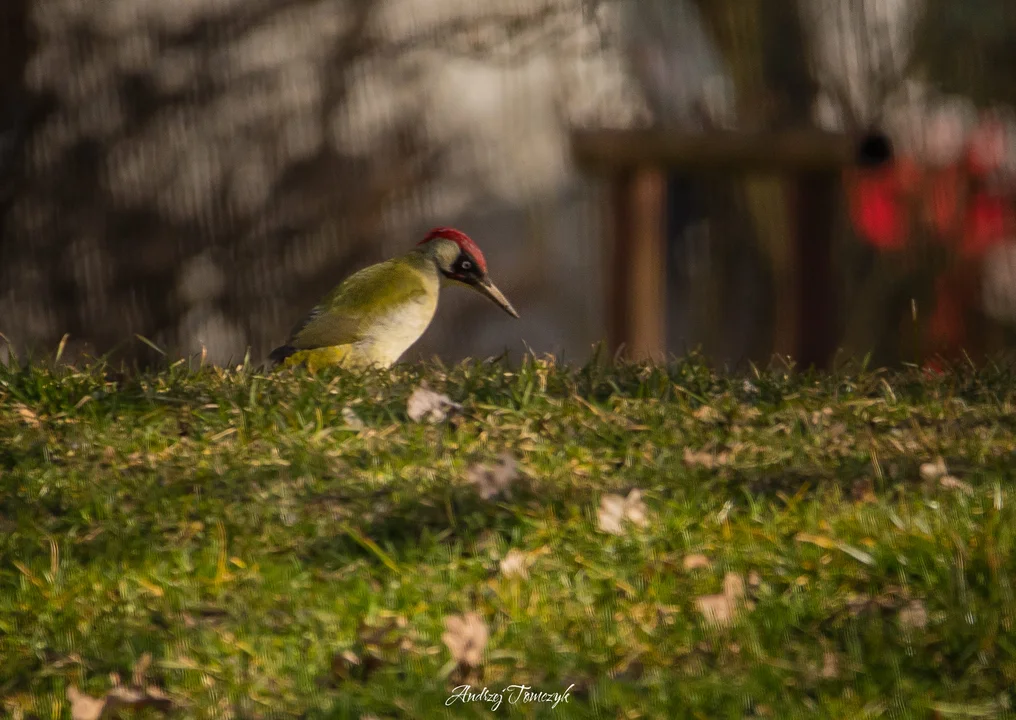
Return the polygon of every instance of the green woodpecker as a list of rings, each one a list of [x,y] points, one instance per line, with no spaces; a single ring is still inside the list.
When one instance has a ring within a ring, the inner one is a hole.
[[[479,248],[466,234],[451,228],[435,228],[408,254],[359,270],[342,282],[294,328],[286,344],[274,350],[269,357],[274,363],[289,366],[304,364],[311,370],[330,365],[349,367],[390,366],[422,336],[434,317],[441,287],[450,284],[464,285],[485,295],[511,315],[518,318],[518,312],[488,278],[485,259]]]

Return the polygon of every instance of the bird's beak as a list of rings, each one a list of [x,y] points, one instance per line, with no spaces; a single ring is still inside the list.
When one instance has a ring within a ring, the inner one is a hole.
[[[515,318],[519,318],[518,313],[507,299],[501,292],[487,277],[474,284],[474,288],[485,295],[507,312]]]

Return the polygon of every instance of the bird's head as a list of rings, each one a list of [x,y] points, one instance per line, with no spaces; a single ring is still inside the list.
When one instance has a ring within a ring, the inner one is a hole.
[[[512,316],[520,317],[511,304],[489,279],[484,255],[475,242],[464,233],[452,228],[440,227],[432,230],[419,243],[434,260],[445,282],[464,285],[485,295]]]

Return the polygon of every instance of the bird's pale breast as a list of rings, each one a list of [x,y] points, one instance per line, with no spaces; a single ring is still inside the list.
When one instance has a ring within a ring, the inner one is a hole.
[[[387,367],[393,364],[423,335],[434,316],[437,304],[437,294],[429,296],[422,295],[393,309],[377,320],[367,336],[355,344],[356,350],[371,362]]]

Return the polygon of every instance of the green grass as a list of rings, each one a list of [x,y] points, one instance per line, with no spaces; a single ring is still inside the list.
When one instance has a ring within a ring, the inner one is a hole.
[[[158,373],[122,376],[103,368],[0,370],[0,698],[9,717],[71,717],[68,686],[99,697],[148,654],[147,682],[169,694],[178,718],[475,717],[1006,717],[1016,673],[1013,583],[1016,574],[1014,373],[1004,364],[927,379],[918,372],[809,375],[774,370],[745,376],[718,375],[693,358],[658,366],[565,366],[529,357],[516,371],[495,365],[429,366],[362,375],[189,369],[181,362]],[[457,667],[442,639],[445,617],[477,612],[490,631],[481,668]],[[558,706],[504,702],[496,714],[483,702],[444,704],[461,683],[495,691],[514,683],[571,696]],[[649,520],[616,536],[599,531],[596,512],[604,493],[626,494],[640,488]],[[472,463],[493,463],[504,450],[515,454],[519,475],[508,496],[484,501],[467,479]],[[711,625],[696,609],[696,598],[720,592],[727,572],[745,579],[747,603],[728,626]],[[406,416],[407,397],[422,379],[465,407],[441,424],[413,423]],[[969,492],[921,475],[920,466],[940,456]],[[504,576],[498,564],[513,549],[529,554],[528,578]],[[686,571],[684,557],[706,555],[711,565]],[[361,431],[346,424],[344,407],[363,420]]]

